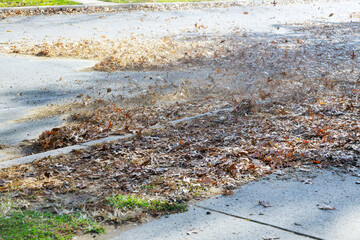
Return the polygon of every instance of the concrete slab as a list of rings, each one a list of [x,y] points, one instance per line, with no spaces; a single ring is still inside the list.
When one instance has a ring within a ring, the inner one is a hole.
[[[234,196],[228,197],[222,196],[199,203],[198,205],[204,207],[252,219],[269,224],[273,224],[283,228],[319,237],[325,239],[360,239],[360,185],[355,183],[360,178],[346,174],[339,174],[338,172],[326,171],[314,171],[305,175],[299,171],[294,176],[287,175],[277,179],[276,175],[245,185],[235,192]],[[322,210],[318,208],[323,206],[328,206],[335,207],[337,210]],[[265,207],[259,204],[261,200],[272,207]]]
[[[201,239],[214,240],[225,239],[229,240],[234,239],[249,239],[253,240],[257,239],[261,240],[266,238],[271,239],[290,239],[294,240],[301,239],[308,239],[308,238],[284,231],[279,230],[271,227],[261,225],[214,212],[210,213],[206,210],[195,207],[190,207],[188,212],[168,216],[148,223],[125,232],[114,238],[111,240],[133,240],[144,239],[151,240],[170,239],[174,240],[181,239],[192,239],[190,240]]]

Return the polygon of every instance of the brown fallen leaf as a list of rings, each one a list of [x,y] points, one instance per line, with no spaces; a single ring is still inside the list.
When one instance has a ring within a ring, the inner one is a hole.
[[[258,201],[259,205],[260,205],[266,208],[268,207],[272,207],[269,202],[261,201],[260,200]]]
[[[353,50],[350,56],[351,59],[355,59],[356,55],[354,50]]]
[[[197,181],[197,182],[201,182],[202,183],[215,185],[216,183],[217,182],[208,177],[203,177],[203,178]]]
[[[234,195],[234,192],[230,190],[225,190],[227,189],[223,190],[222,194],[227,196],[231,196]]]

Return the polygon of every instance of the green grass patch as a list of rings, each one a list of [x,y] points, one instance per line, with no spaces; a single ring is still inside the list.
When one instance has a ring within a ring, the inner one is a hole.
[[[144,210],[159,211],[165,211],[169,212],[176,211],[185,211],[187,208],[185,204],[177,203],[170,203],[169,201],[153,200],[141,198],[135,196],[127,195],[122,195],[120,194],[115,196],[106,198],[107,199],[112,207],[113,206],[117,208],[126,209],[132,209],[139,208]]]
[[[66,0],[12,0],[14,1],[6,0],[0,0],[0,7],[15,7],[34,6],[45,6],[64,5],[73,5],[80,4],[80,3],[72,1]]]
[[[156,3],[173,2],[203,2],[218,1],[216,0],[102,0],[102,1],[118,3]]]
[[[34,211],[14,211],[6,215],[0,215],[0,239],[4,240],[17,239],[71,239],[75,233],[86,232],[104,233],[104,228],[100,226],[94,221],[81,214],[65,215],[56,215],[49,213],[41,213]]]

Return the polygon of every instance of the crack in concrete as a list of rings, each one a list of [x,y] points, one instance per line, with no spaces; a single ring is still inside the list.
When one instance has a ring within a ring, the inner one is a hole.
[[[225,215],[235,218],[241,219],[247,221],[255,223],[262,225],[268,226],[274,228],[288,232],[305,237],[312,239],[319,240],[325,240],[325,239],[317,237],[303,233],[288,229],[282,227],[267,223],[252,219],[236,215],[228,213],[210,208],[204,207],[197,205],[195,205],[195,207],[210,211]]]

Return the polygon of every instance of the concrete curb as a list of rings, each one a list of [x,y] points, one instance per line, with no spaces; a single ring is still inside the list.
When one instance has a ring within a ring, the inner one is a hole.
[[[27,163],[47,157],[51,157],[69,153],[74,150],[81,150],[94,145],[102,143],[106,143],[112,141],[130,138],[134,136],[134,134],[126,134],[128,135],[115,136],[111,136],[87,142],[76,145],[66,147],[53,150],[27,156],[2,162],[0,162],[0,169],[7,168],[15,165]]]
[[[185,6],[199,7],[204,6],[217,6],[225,4],[235,6],[242,6],[250,4],[251,0],[244,0],[242,1],[219,1],[197,2],[184,2],[162,3],[115,3],[107,2],[96,4],[71,5],[49,6],[40,6],[18,7],[14,7],[0,8],[0,13],[11,12],[22,12],[45,11],[57,11],[76,10],[87,9],[91,8],[96,9],[114,9],[112,10],[122,9],[126,10],[127,9],[137,8],[141,9],[143,8],[145,9],[153,7],[162,7]]]
[[[125,135],[115,135],[90,141],[76,145],[66,147],[44,152],[23,157],[2,162],[0,162],[0,169],[7,168],[16,165],[28,163],[47,157],[52,157],[60,155],[69,153],[74,150],[81,150],[93,146],[97,144],[106,143],[118,140],[122,140],[132,138],[136,136],[136,134],[127,134]],[[164,124],[156,124],[149,129],[154,129],[168,125],[175,125],[182,122],[192,121],[193,120],[200,117],[214,115],[220,112],[228,112],[234,110],[233,108],[224,108],[226,109],[221,109],[205,113],[183,118],[181,119],[170,121]]]

